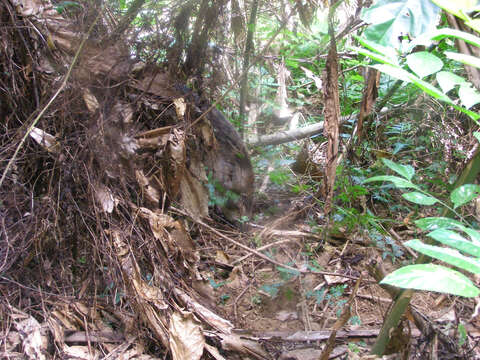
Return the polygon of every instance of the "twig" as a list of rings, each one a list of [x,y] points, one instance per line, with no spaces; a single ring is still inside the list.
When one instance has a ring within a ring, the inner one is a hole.
[[[388,233],[390,233],[405,250],[415,259],[419,258],[418,257],[418,256],[412,249],[408,247],[403,244],[402,239],[393,229],[387,229]]]
[[[357,294],[356,297],[361,298],[367,299],[375,302],[377,301],[382,302],[391,303],[392,300],[389,298],[379,297],[366,294]],[[345,292],[345,295],[349,295],[352,293],[350,292]]]
[[[278,266],[296,273],[325,275],[342,277],[354,280],[360,279],[357,277],[344,274],[340,274],[331,272],[317,271],[302,270],[281,263],[263,254],[258,251],[238,242],[223,234],[217,230],[200,220],[195,219],[191,216],[181,210],[174,207],[170,207],[175,211],[182,215],[190,218],[194,222],[204,227],[218,236],[247,251],[266,261]]]
[[[241,334],[243,338],[257,340],[265,340],[280,339],[286,342],[288,341],[293,342],[307,342],[320,341],[328,339],[333,330],[319,330],[317,331],[279,331],[263,332],[255,331],[251,333]],[[379,329],[368,329],[364,330],[337,331],[337,339],[344,339],[352,337],[355,338],[369,338],[378,336]],[[422,335],[417,329],[413,329],[412,334],[413,337],[418,337]]]
[[[254,250],[261,251],[263,251],[271,247],[285,243],[293,241],[295,241],[295,239],[285,239],[279,241],[262,246]],[[238,259],[234,260],[231,264],[233,266],[243,261],[253,255],[254,254],[250,253]]]
[[[5,242],[6,246],[5,247],[5,254],[3,263],[0,267],[0,273],[3,272],[3,268],[4,269],[7,262],[7,260],[9,257],[9,252],[10,246],[8,236],[5,225],[5,217],[2,216],[1,221],[2,228],[5,238]]]
[[[235,299],[234,302],[233,307],[234,305],[234,310],[235,322],[237,322],[237,304],[240,299],[246,292],[251,286],[253,284],[249,283],[241,292]]]
[[[53,293],[30,287],[22,284],[16,281],[3,276],[0,276],[0,280],[6,281],[14,284],[29,291],[36,292],[38,292],[41,296],[46,295],[59,298],[59,299],[72,300],[76,298],[73,296],[55,294]]]

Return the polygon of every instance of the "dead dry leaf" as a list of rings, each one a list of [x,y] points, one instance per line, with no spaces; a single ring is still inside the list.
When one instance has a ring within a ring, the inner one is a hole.
[[[176,98],[178,99],[174,99],[173,103],[175,106],[177,118],[180,123],[182,120],[183,122],[186,109],[186,104],[184,98]]]
[[[319,91],[320,90],[322,89],[322,82],[321,78],[317,76],[310,70],[304,67],[300,66],[300,67],[304,72],[307,77],[314,81],[315,85]]]
[[[181,202],[183,209],[191,216],[198,221],[201,217],[202,218],[208,217],[208,200],[209,198],[207,190],[205,186],[191,174],[189,170],[186,170],[180,184]]]
[[[240,336],[235,334],[231,334],[227,335],[221,334],[222,341],[221,341],[223,349],[231,351],[239,352],[247,355],[252,356],[257,359],[272,359],[272,357],[264,350],[259,342],[245,339]]]
[[[86,360],[95,360],[99,359],[101,355],[100,351],[97,350],[93,348],[88,349],[90,348],[87,346],[69,346],[65,345],[63,348],[63,352],[68,357],[65,359]]]
[[[0,332],[0,338],[3,339],[2,344],[2,350],[6,353],[11,353],[15,351],[16,350],[20,350],[21,338],[19,332],[13,331],[8,331],[7,335],[4,332]]]
[[[97,201],[101,206],[104,212],[108,213],[112,213],[113,209],[116,204],[116,202],[111,191],[105,186],[101,184],[99,184],[94,187],[95,200],[96,199]]]
[[[173,360],[182,360],[184,359],[199,360],[203,353],[205,342],[201,327],[198,321],[195,320],[192,313],[188,312],[176,312],[171,315],[169,333],[170,331],[170,348]]]
[[[143,171],[139,170],[136,170],[135,173],[136,179],[147,199],[148,200],[150,201],[158,204],[160,200],[160,195],[158,189],[157,189],[151,184],[149,179],[144,175]]]
[[[34,127],[30,133],[29,135],[41,146],[46,150],[52,153],[59,153],[60,149],[60,145],[57,141],[55,137],[56,136],[51,135],[40,129],[36,127]]]
[[[212,356],[217,360],[226,360],[220,353],[218,349],[206,343],[205,344],[205,348],[210,354]]]
[[[48,341],[48,337],[42,334],[42,328],[37,320],[30,316],[30,317],[15,323],[17,329],[21,336],[22,340],[23,349],[28,358],[34,360],[42,360],[46,359],[45,353],[47,353]]]
[[[244,273],[241,266],[236,266],[232,270],[228,279],[228,286],[229,288],[238,289],[243,289],[247,286],[248,282],[248,278]]]
[[[92,113],[95,113],[100,107],[100,105],[97,99],[89,89],[84,89],[83,92],[83,98],[88,110]]]

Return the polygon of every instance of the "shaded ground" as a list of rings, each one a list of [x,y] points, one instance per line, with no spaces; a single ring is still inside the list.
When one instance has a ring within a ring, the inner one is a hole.
[[[323,342],[328,335],[328,331],[337,320],[355,284],[355,280],[334,276],[326,276],[315,274],[299,274],[272,264],[226,243],[209,239],[200,250],[207,263],[216,264],[205,268],[202,273],[210,282],[210,300],[215,302],[219,313],[232,321],[237,328],[248,329],[250,335],[263,338],[267,347],[279,358],[300,359],[319,358]],[[325,226],[320,220],[312,225],[312,217],[321,218],[321,209],[308,205],[304,198],[272,189],[267,195],[261,197],[262,211],[275,207],[277,214],[265,216],[259,225],[251,223],[247,233],[232,232],[230,236],[250,247],[259,249],[269,247],[262,252],[276,261],[304,270],[323,271],[358,277],[362,274],[362,281],[352,308],[352,315],[339,342],[336,354],[368,354],[381,327],[384,315],[391,303],[391,296],[380,287],[367,270],[374,260],[388,273],[412,256],[406,254],[395,259],[394,264],[391,256],[381,257],[386,253],[368,235],[356,232],[344,233],[334,238],[327,236],[327,242],[323,241],[317,226]],[[431,322],[434,329],[442,332],[453,341],[456,335],[456,322],[466,322],[470,336],[478,337],[478,331],[469,319],[475,305],[471,300],[451,298],[432,293],[417,292],[412,301],[413,308]],[[410,314],[410,319],[402,323],[403,335],[398,337],[391,350],[412,359],[421,359],[430,354],[433,332],[419,332]],[[410,239],[412,230],[406,226],[397,235],[404,240]],[[309,341],[297,341],[311,330],[315,336]],[[457,354],[458,358],[472,358],[477,355],[471,354]],[[235,264],[233,268],[222,269],[221,263]],[[440,349],[438,353],[447,356],[448,349]],[[401,248],[401,241],[395,242]]]

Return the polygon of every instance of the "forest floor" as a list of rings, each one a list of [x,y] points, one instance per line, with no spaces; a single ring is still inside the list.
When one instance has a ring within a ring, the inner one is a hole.
[[[319,359],[323,342],[331,335],[329,331],[340,316],[355,286],[356,280],[361,276],[361,283],[352,303],[350,319],[337,335],[336,349],[332,354],[337,356],[348,354],[349,358],[356,358],[369,352],[382,326],[384,316],[392,302],[389,293],[379,286],[367,269],[371,267],[383,269],[387,274],[413,258],[402,245],[402,241],[412,239],[414,225],[404,225],[383,245],[358,229],[350,231],[340,227],[328,235],[320,230],[326,226],[321,209],[308,203],[302,195],[271,189],[257,198],[255,222],[247,223],[245,232],[232,231],[228,235],[252,248],[259,250],[274,261],[299,269],[305,273],[294,272],[257,257],[225,242],[202,236],[203,242],[199,249],[202,259],[211,259],[203,263],[202,273],[210,282],[209,300],[216,305],[217,312],[232,322],[236,328],[247,329],[249,334],[264,340],[264,344],[279,359]],[[473,311],[474,305],[473,301],[427,292],[416,292],[411,303],[416,312],[437,330],[452,338],[459,337],[456,331],[458,322],[467,323],[467,333],[476,339],[480,333],[469,317]],[[418,331],[410,312],[399,328],[390,350],[395,358],[421,359],[431,353],[434,334]],[[347,275],[351,278],[314,274],[319,271]],[[458,353],[452,357],[465,358]]]

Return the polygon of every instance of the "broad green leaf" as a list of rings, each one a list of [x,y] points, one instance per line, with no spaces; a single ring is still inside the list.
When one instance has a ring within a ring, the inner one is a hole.
[[[406,143],[396,142],[393,149],[392,154],[394,155],[398,153],[405,148],[409,147],[409,144]]]
[[[462,228],[458,227],[462,230],[469,235],[469,236],[473,243],[480,244],[480,233],[477,231],[473,229],[465,227]]]
[[[452,191],[450,198],[452,202],[455,209],[464,204],[472,200],[477,197],[480,192],[480,185],[471,184],[467,184],[459,187]]]
[[[467,115],[479,125],[480,125],[480,124],[478,121],[480,118],[480,114],[477,113],[467,109],[462,106],[453,105],[453,107],[457,110],[466,114]]]
[[[465,24],[473,29],[478,32],[480,32],[480,19],[472,19],[474,20],[466,21]]]
[[[376,64],[371,66],[381,72],[385,73],[393,78],[409,83],[412,82],[410,78],[410,73],[403,69],[398,66],[394,66],[389,64]]]
[[[475,89],[471,84],[467,83],[465,83],[460,86],[458,94],[462,104],[468,109],[477,104],[480,103],[480,92]]]
[[[453,226],[454,227],[455,227],[466,233],[470,238],[472,242],[476,244],[480,244],[480,233],[477,231],[469,227],[464,226],[464,225],[460,223]]]
[[[370,41],[364,37],[354,36],[357,41],[364,47],[379,54],[388,61],[385,62],[394,65],[398,65],[398,52],[393,47],[389,46],[384,46],[376,42]]]
[[[409,247],[430,257],[443,261],[448,264],[452,265],[475,274],[480,274],[480,260],[465,256],[461,254],[456,250],[449,248],[447,248],[431,245],[426,244],[417,239],[405,242],[404,245]]]
[[[415,221],[416,226],[422,230],[429,231],[439,229],[448,229],[457,228],[468,234],[472,242],[480,244],[480,233],[473,229],[465,226],[460,222],[456,220],[450,218],[442,217],[427,217]]]
[[[425,218],[419,219],[415,221],[416,226],[423,230],[429,231],[442,228],[454,228],[459,226],[464,227],[459,221],[449,218],[445,217],[427,217]]]
[[[430,53],[425,51],[417,52],[411,54],[406,57],[407,64],[412,71],[419,77],[422,78],[435,73],[441,70],[443,66],[442,60],[436,56]]]
[[[371,58],[371,59],[381,63],[392,64],[392,66],[397,66],[393,63],[391,59],[382,55],[376,53],[363,48],[353,47],[351,49],[356,52],[367,57]]]
[[[451,230],[443,229],[437,229],[428,234],[428,236],[439,242],[443,244],[459,250],[463,252],[476,257],[480,257],[480,246],[478,243],[476,244],[468,240],[456,232]]]
[[[469,55],[462,54],[454,52],[448,52],[448,51],[444,53],[447,57],[453,60],[461,62],[461,63],[469,65],[478,68],[480,68],[480,58]]]
[[[435,204],[438,200],[435,198],[424,194],[419,192],[410,192],[408,193],[402,194],[402,197],[411,202],[422,205],[431,205]]]
[[[415,171],[413,167],[409,165],[406,165],[398,164],[388,159],[382,158],[383,163],[392,170],[398,174],[402,176],[408,180],[411,180],[413,176],[415,173]]]
[[[442,29],[437,29],[433,31],[429,34],[431,40],[437,41],[441,40],[446,37],[452,37],[461,39],[470,44],[480,47],[480,37],[478,37],[469,33],[449,28],[440,28]]]
[[[299,62],[293,59],[286,58],[288,59],[285,60],[285,64],[290,68],[290,67],[296,69],[298,69],[300,65],[299,66]]]
[[[431,264],[420,264],[418,265],[411,265],[403,267],[386,276],[380,283],[387,284],[402,288],[406,288],[444,293],[467,297],[475,297],[480,294],[480,290],[464,275],[457,271],[442,266]]]
[[[436,5],[448,12],[464,20],[468,18],[464,15],[476,5],[477,1],[475,0],[432,0]]]
[[[426,93],[431,96],[447,103],[455,106],[452,100],[439,89],[429,83],[422,80],[413,74],[410,73],[397,66],[395,66],[388,64],[377,64],[371,66],[378,70],[387,74],[392,77],[403,81],[408,83],[412,82],[418,87]],[[466,113],[470,116],[475,120],[479,118],[480,116],[468,110],[458,107],[459,110]]]
[[[390,45],[396,48],[400,48],[401,44],[400,39],[404,34],[410,34],[414,37],[431,30],[436,27],[437,18],[440,9],[428,0],[377,0],[375,4],[363,10],[361,17],[365,22],[372,24],[364,32],[364,36],[368,39],[382,45]]]
[[[399,177],[395,176],[392,176],[384,175],[382,176],[376,176],[365,180],[363,183],[375,182],[380,181],[389,181],[393,183],[397,188],[412,188],[418,190],[420,190],[417,186],[409,181]]]
[[[480,132],[474,132],[473,134],[480,143]]]
[[[441,71],[436,74],[436,78],[442,90],[445,94],[455,87],[455,86],[466,82],[467,81],[463,78],[451,72],[447,71]]]

